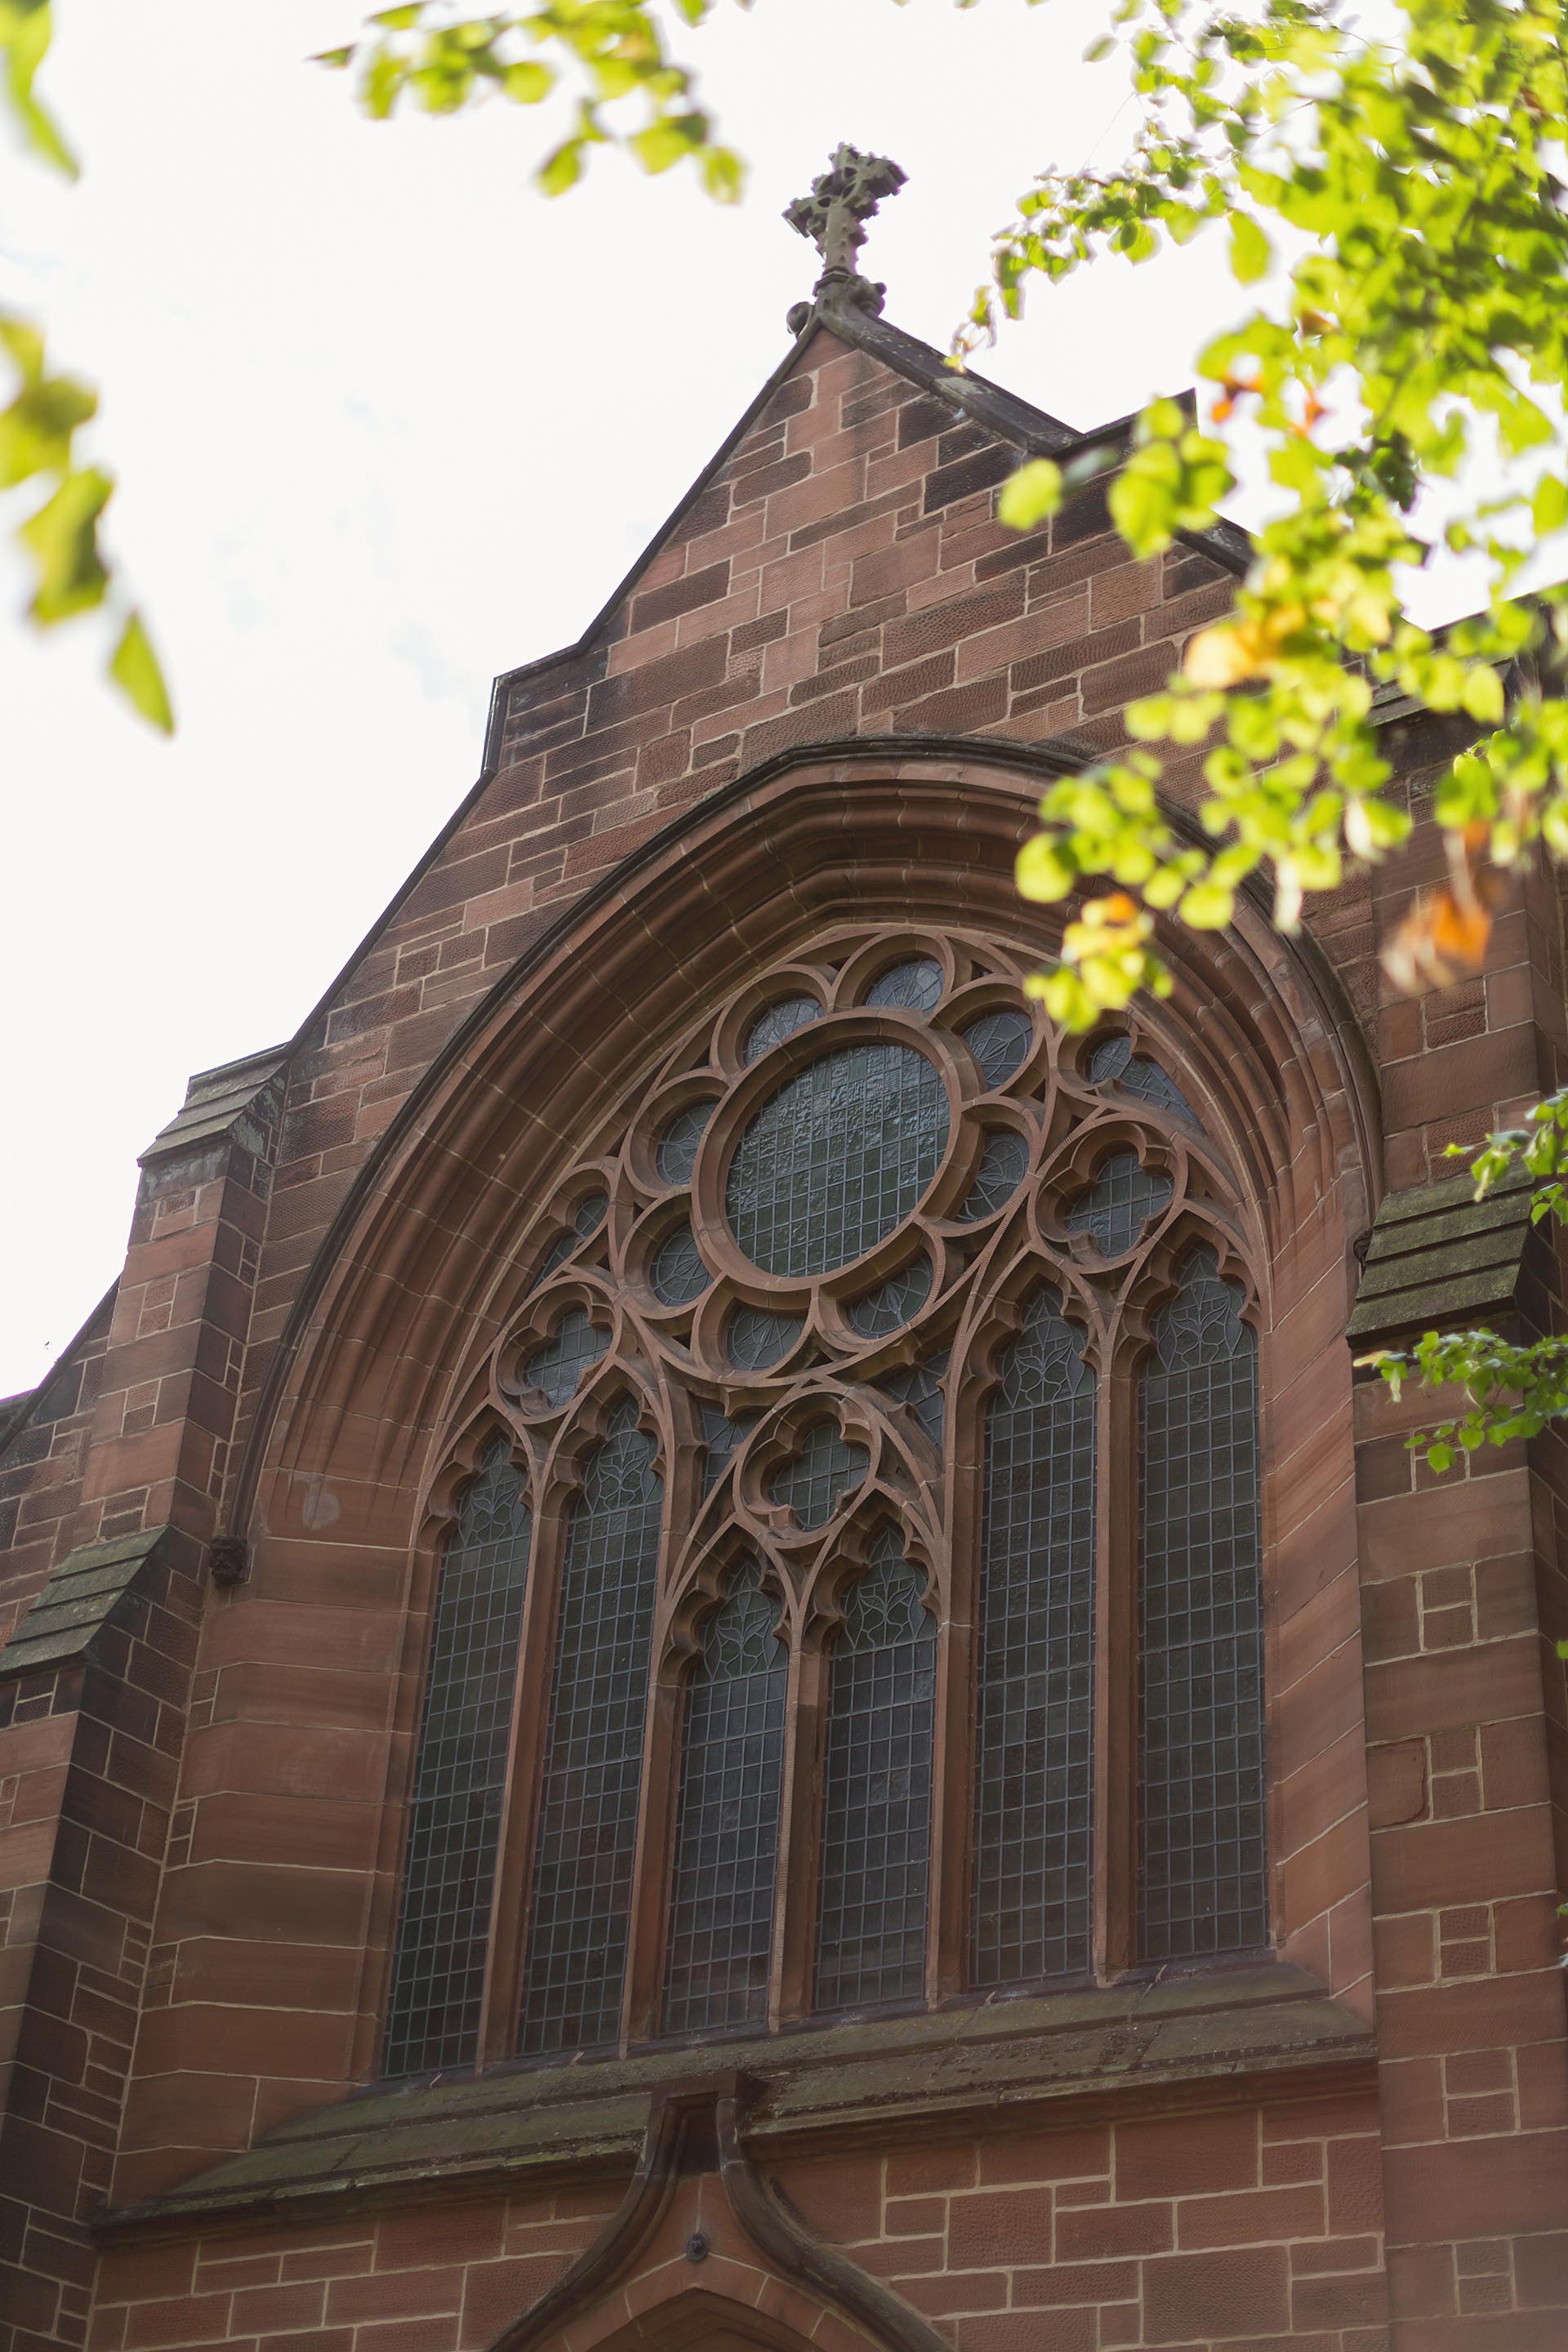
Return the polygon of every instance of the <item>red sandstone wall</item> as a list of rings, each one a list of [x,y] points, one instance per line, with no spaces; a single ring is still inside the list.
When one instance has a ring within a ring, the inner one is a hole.
[[[962,2352],[1105,2352],[1111,2347],[1249,2347],[1284,2336],[1305,2352],[1382,2352],[1385,2342],[1375,2105],[1349,2095],[1082,2126],[784,2165],[779,2183],[809,2224],[938,2325]],[[96,2352],[144,2352],[191,2344],[268,2352],[478,2352],[562,2271],[615,2201],[605,2189],[428,2206],[285,2231],[261,2229],[110,2252],[104,2263],[90,2342]]]
[[[1012,459],[916,390],[821,335],[591,651],[518,685],[495,779],[347,980],[291,1066],[274,1188],[167,1184],[140,1219],[84,1485],[81,1423],[64,1422],[20,1483],[16,1597],[25,1600],[70,1544],[169,1514],[206,1535],[226,1477],[235,1397],[251,1407],[301,1279],[353,1177],[452,1029],[562,911],[689,803],[784,749],[816,738],[900,732],[1114,740],[1124,699],[1158,684],[1230,593],[1226,576],[1187,551],[1132,566],[1091,499],[1026,541],[995,524],[993,489]],[[1552,1750],[1540,1732],[1542,1643],[1558,1627],[1553,1504],[1505,1458],[1464,1497],[1425,1494],[1378,1392],[1363,1396],[1359,1532],[1348,1439],[1322,1400],[1342,1375],[1343,1249],[1323,1231],[1302,1238],[1300,1316],[1273,1355],[1273,1475],[1283,1517],[1275,1571],[1292,1591],[1269,1660],[1281,1733],[1274,1761],[1303,1791],[1279,1858],[1295,1954],[1364,2001],[1373,1911],[1387,2054],[1384,2110],[1402,2352],[1530,2352],[1557,2342],[1568,2290],[1568,2096],[1550,1915],[1567,1783],[1561,1673],[1551,1684]],[[371,1878],[392,1862],[384,1807],[390,1739],[413,1659],[400,1565],[329,1540],[272,1568],[264,1605],[207,1607],[121,2169],[121,2194],[153,2187],[348,2083]],[[1066,2140],[790,2170],[802,2208],[972,2347],[1249,2343],[1290,2331],[1315,2352],[1374,2352],[1377,2279],[1368,2115],[1332,2107],[1227,2116],[1189,2148],[1178,2126],[1134,2125]],[[97,2340],[114,2347],[211,2342],[437,2351],[482,2342],[576,2245],[594,2197],[589,2196],[114,2252],[105,2267]],[[1447,1173],[1440,1149],[1561,1076],[1563,969],[1556,897],[1534,890],[1501,923],[1486,976],[1413,1006],[1385,998],[1375,953],[1418,877],[1401,868],[1315,907],[1312,925],[1380,1064],[1388,1181]],[[1363,1779],[1371,1736],[1374,1832],[1369,1908]],[[310,1801],[310,1870],[290,1875],[303,1799]],[[1164,2147],[1167,2174],[1124,2150]]]

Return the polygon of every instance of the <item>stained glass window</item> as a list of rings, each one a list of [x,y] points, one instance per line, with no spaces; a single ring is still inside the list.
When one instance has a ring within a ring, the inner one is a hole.
[[[708,1287],[712,1278],[700,1255],[689,1223],[682,1222],[670,1229],[654,1255],[647,1272],[650,1286],[660,1302],[672,1307],[689,1304]]]
[[[437,1598],[430,1666],[419,1737],[384,2055],[391,2074],[471,2064],[476,2059],[531,1528],[524,1487],[503,1440],[495,1441],[461,1499],[456,1528],[446,1548]]]
[[[817,1422],[804,1433],[800,1452],[773,1474],[769,1491],[773,1500],[789,1508],[803,1529],[813,1531],[825,1526],[845,1494],[862,1484],[870,1458],[864,1447],[845,1439],[836,1421]]]
[[[1169,1177],[1145,1171],[1135,1153],[1130,1150],[1114,1153],[1102,1163],[1092,1185],[1070,1210],[1065,1221],[1068,1232],[1088,1232],[1102,1258],[1114,1258],[1135,1246],[1148,1223],[1168,1205],[1173,1190]]]
[[[761,1569],[753,1559],[732,1571],[723,1605],[707,1621],[700,1659],[688,1687],[673,1867],[665,2011],[666,2030],[679,2032],[765,2023],[767,2015],[787,1671],[786,1654],[774,1632],[776,1609],[764,1591]]]
[[[791,1078],[760,1109],[742,1135],[727,1172],[726,1206],[731,1231],[743,1254],[766,1273],[797,1278],[826,1273],[862,1255],[911,1213],[931,1182],[950,1129],[947,1096],[935,1068],[923,1053],[903,1045],[873,1044],[829,1052]]]
[[[699,1408],[704,1444],[703,1491],[705,1495],[712,1491],[728,1468],[734,1451],[751,1425],[753,1416],[732,1418],[725,1414],[718,1406],[703,1402]]]
[[[945,985],[942,966],[932,958],[917,958],[897,964],[882,973],[867,992],[867,1003],[873,1006],[895,1007],[919,1011],[931,1011],[940,1003]]]
[[[1023,1231],[1037,1150],[1013,1097],[1043,1034],[1000,974],[946,1011],[943,955],[842,940],[820,968],[824,989],[866,972],[855,1045],[839,1023],[774,1051],[825,1016],[806,966],[742,1026],[749,1080],[735,1072],[731,1015],[687,1060],[675,1110],[663,1076],[621,1132],[598,1135],[626,1263],[596,1236],[612,1213],[597,1170],[579,1160],[546,1261],[598,1267],[496,1339],[522,1358],[525,1418],[580,1410],[612,1341],[637,1354],[627,1378],[664,1382],[660,1425],[681,1434],[683,1511],[666,1542],[654,1445],[626,1401],[581,1465],[534,1608],[547,1646],[527,1680],[550,1686],[528,1726],[511,1723],[531,1531],[523,1480],[499,1442],[469,1484],[441,1568],[384,2044],[390,2072],[472,2065],[500,2032],[485,1987],[504,1981],[524,2057],[602,2050],[618,2041],[631,1974],[637,2026],[683,2035],[766,2030],[781,1999],[797,1997],[796,1960],[774,1976],[774,1947],[800,1956],[819,2015],[920,2002],[928,1980],[935,1756],[953,1773],[970,1885],[944,1898],[941,1976],[982,1994],[1086,1974],[1093,1956],[1096,1740],[1136,1751],[1137,1892],[1137,1957],[1160,1964],[1267,1942],[1257,1342],[1212,1248],[1191,1249],[1114,1410],[1137,1418],[1136,1699],[1102,1727],[1094,1714],[1100,1397],[1065,1268],[1030,1274],[989,1386],[979,1389],[997,1283],[1065,1225],[1110,1320],[1136,1251],[1170,1211],[1185,1155],[1160,1172],[1173,1119],[1198,1123],[1175,1081],[1122,1032],[1095,1039],[1039,1143],[1049,1171],[1074,1150],[1067,1108],[1086,1080],[1117,1106],[1117,1129],[1084,1135],[1076,1194]],[[952,1566],[972,1630],[968,1683],[944,1728],[936,1724],[938,1628],[910,1549],[966,1545]],[[501,1856],[521,1837],[524,1806],[532,1842],[519,1989],[485,1965]],[[692,1659],[655,1658],[653,1641],[712,1544],[731,1544]],[[795,1756],[792,1820],[782,1819],[787,1692],[796,1667],[776,1629],[784,1612],[803,1631],[802,1689],[820,1747]],[[725,1217],[750,1276],[684,1189],[715,1146]],[[685,1672],[679,1713],[647,1709],[653,1675]],[[656,1888],[635,1848],[645,1814],[670,1875]],[[755,1429],[763,1493],[732,1466]],[[609,1265],[631,1284],[622,1310],[599,1303]],[[942,1072],[965,1070],[961,1129]],[[521,1797],[504,1784],[510,1753],[529,1758]],[[942,1222],[919,1222],[940,1182]],[[780,1887],[781,1841],[798,1860]]]
[[[974,1056],[990,1087],[1002,1086],[1020,1067],[1033,1045],[1034,1026],[1029,1015],[1021,1010],[1004,1008],[980,1015],[959,1032]]]
[[[526,2055],[604,2044],[616,2038],[624,1979],[662,1501],[650,1439],[638,1429],[635,1407],[628,1401],[614,1409],[603,1444],[588,1462],[566,1544],[525,1968],[520,2047]]]
[[[847,1320],[861,1336],[871,1339],[886,1336],[902,1328],[921,1307],[930,1292],[933,1273],[929,1260],[923,1255],[851,1304],[847,1310]]]
[[[730,1360],[740,1369],[764,1370],[780,1361],[795,1343],[804,1327],[802,1318],[742,1304],[731,1310],[725,1332]]]
[[[1192,1128],[1199,1129],[1200,1121],[1177,1086],[1160,1065],[1146,1055],[1133,1055],[1130,1039],[1122,1033],[1104,1039],[1091,1050],[1087,1073],[1095,1085],[1115,1084],[1124,1091],[1169,1112]]]
[[[743,1048],[743,1059],[748,1064],[760,1059],[762,1055],[801,1028],[821,1018],[821,1006],[810,996],[797,995],[784,1000],[765,1011],[752,1024],[747,1034]]]
[[[1163,1959],[1262,1945],[1268,1929],[1264,1786],[1263,1648],[1256,1335],[1241,1318],[1239,1290],[1221,1278],[1214,1252],[1199,1247],[1184,1262],[1176,1296],[1157,1319],[1142,1394],[1141,1775],[1140,1936],[1143,1958]]]
[[[585,1368],[604,1354],[611,1338],[608,1329],[595,1325],[583,1308],[574,1306],[563,1317],[549,1341],[531,1355],[524,1367],[524,1378],[540,1391],[552,1405],[559,1406],[574,1394]]]
[[[574,1212],[570,1227],[558,1234],[547,1252],[535,1278],[536,1285],[556,1270],[577,1247],[579,1243],[592,1235],[603,1223],[608,1208],[607,1197],[601,1192],[584,1196]]]
[[[929,1880],[936,1643],[934,1624],[921,1603],[922,1580],[903,1558],[900,1538],[889,1528],[876,1539],[871,1567],[851,1586],[830,1662],[816,1990],[818,2010],[837,2010],[918,1998],[923,1990]]]
[[[960,1222],[977,1223],[997,1213],[1016,1193],[1028,1165],[1028,1145],[1024,1138],[1009,1130],[996,1130],[988,1137],[970,1192],[957,1212]]]
[[[711,1102],[700,1102],[679,1110],[667,1122],[659,1139],[656,1155],[658,1176],[668,1184],[684,1183],[692,1174],[700,1140],[710,1120],[714,1106]]]
[[[908,1369],[889,1376],[880,1384],[887,1394],[909,1409],[919,1424],[940,1450],[943,1441],[944,1399],[942,1383],[948,1368],[951,1351],[943,1349]]]
[[[1052,1294],[1042,1291],[1030,1304],[1021,1334],[1002,1357],[1000,1384],[986,1416],[983,1553],[979,1582],[974,1804],[973,1967],[976,1985],[994,1986],[1086,1969],[1090,1958],[1095,1404],[1094,1380],[1081,1358],[1082,1336],[1067,1324]]]

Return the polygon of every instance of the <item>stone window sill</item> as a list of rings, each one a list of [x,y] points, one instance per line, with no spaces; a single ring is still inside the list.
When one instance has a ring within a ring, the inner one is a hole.
[[[755,2079],[746,2139],[755,2158],[908,2134],[918,2124],[922,2137],[1041,2119],[1043,2107],[1062,2110],[1063,2122],[1137,2098],[1179,2099],[1184,2089],[1264,2088],[1279,2096],[1372,2077],[1373,2032],[1301,1969],[1268,1962],[1043,1995],[952,2005],[932,2013],[816,2025],[784,2035],[676,2046],[543,2068],[512,2066],[396,2087],[379,2085],[296,2119],[166,2195],[101,2214],[98,2227],[110,2232],[186,2218],[289,2213],[451,2184],[466,2189],[544,2179],[624,2175],[636,2160],[657,2093],[735,2073]]]

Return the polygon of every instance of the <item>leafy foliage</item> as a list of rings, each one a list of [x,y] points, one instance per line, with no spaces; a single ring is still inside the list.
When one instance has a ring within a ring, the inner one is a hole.
[[[90,388],[49,368],[44,337],[35,323],[0,310],[0,350],[9,365],[13,386],[8,404],[0,409],[0,493],[37,494],[16,529],[16,537],[31,562],[35,585],[27,613],[36,625],[47,627],[112,602],[113,575],[99,541],[100,525],[115,487],[110,474],[78,459],[75,435],[96,415],[97,397]],[[53,23],[47,0],[0,0],[0,95],[28,147],[53,168],[74,176],[76,163],[55,121],[35,92],[35,80],[49,47]],[[168,693],[144,624],[132,611],[122,616],[108,674],[142,716],[166,732],[174,725]]]
[[[973,309],[966,347],[1018,310],[1031,276],[1055,282],[1107,251],[1141,262],[1210,224],[1227,224],[1232,276],[1264,298],[1199,358],[1208,415],[1167,399],[1147,408],[1110,497],[1111,518],[1134,555],[1146,558],[1212,522],[1237,474],[1225,430],[1244,418],[1262,435],[1283,509],[1264,530],[1233,616],[1194,636],[1168,690],[1132,706],[1128,724],[1141,749],[1052,789],[1019,879],[1027,896],[1049,899],[1109,878],[1100,925],[1074,924],[1040,989],[1054,1016],[1081,1028],[1121,997],[1131,948],[1107,965],[1097,935],[1130,936],[1123,899],[1205,928],[1224,925],[1249,876],[1272,883],[1276,923],[1294,929],[1305,896],[1405,842],[1412,822],[1371,724],[1373,688],[1382,682],[1492,730],[1441,779],[1435,816],[1456,847],[1456,878],[1420,908],[1404,950],[1411,981],[1428,979],[1427,940],[1445,971],[1478,965],[1490,928],[1489,879],[1537,842],[1568,855],[1568,703],[1542,685],[1568,625],[1563,590],[1515,594],[1526,553],[1568,520],[1568,464],[1558,392],[1568,368],[1568,227],[1558,175],[1568,110],[1561,9],[1551,0],[1402,0],[1393,35],[1371,36],[1335,5],[1271,0],[1251,16],[1164,0],[1124,0],[1105,51],[1125,58],[1142,115],[1128,163],[1110,173],[1047,174],[1024,199]],[[1401,571],[1427,562],[1437,545],[1475,556],[1487,585],[1485,611],[1438,639],[1404,607]],[[1160,814],[1158,745],[1203,751],[1199,845]],[[1476,491],[1473,458],[1500,456],[1502,493]],[[1434,483],[1450,487],[1442,530],[1426,520]],[[1161,968],[1149,934],[1142,985]]]
[[[358,72],[361,100],[373,119],[386,120],[405,98],[430,113],[447,114],[487,94],[531,107],[563,87],[563,68],[576,91],[572,128],[538,166],[537,183],[547,195],[562,194],[583,176],[591,147],[608,143],[623,147],[651,174],[691,160],[709,193],[727,202],[741,194],[743,170],[735,153],[713,141],[710,117],[694,100],[692,76],[670,58],[655,9],[642,0],[544,0],[533,9],[479,16],[462,16],[443,0],[411,0],[372,16],[363,38],[322,54],[318,62]],[[635,129],[623,128],[605,110],[631,96],[646,100],[646,120]],[[673,0],[682,21],[695,27],[710,15],[715,0]]]
[[[1023,200],[958,344],[962,352],[1018,310],[1030,278],[1054,282],[1108,251],[1138,262],[1226,223],[1232,276],[1257,304],[1199,357],[1207,413],[1166,399],[1146,408],[1110,497],[1111,520],[1135,557],[1148,558],[1213,521],[1237,473],[1228,435],[1243,418],[1262,438],[1281,509],[1262,531],[1232,616],[1194,635],[1168,688],[1128,710],[1133,751],[1051,787],[1018,866],[1023,895],[1049,902],[1092,887],[1036,989],[1058,1020],[1082,1030],[1139,989],[1169,987],[1155,918],[1222,929],[1252,877],[1271,886],[1276,925],[1293,931],[1305,898],[1406,842],[1413,821],[1372,723],[1380,683],[1488,731],[1438,779],[1433,814],[1447,848],[1447,880],[1418,899],[1384,955],[1391,978],[1411,992],[1479,969],[1509,874],[1530,854],[1568,856],[1568,702],[1558,690],[1568,636],[1568,588],[1518,593],[1526,558],[1568,525],[1568,74],[1561,0],[1401,0],[1373,33],[1338,0],[1267,0],[1248,13],[1175,0],[1124,0],[1100,52],[1124,58],[1142,112],[1128,163],[1110,173],[1047,173]],[[1439,1471],[1476,1446],[1532,1434],[1568,1409],[1568,1341],[1518,1344],[1479,1330],[1437,1336],[1376,1360],[1393,1387],[1412,1375],[1466,1392],[1464,1411],[1412,1442]],[[1567,1092],[1539,1105],[1527,1129],[1492,1138],[1474,1163],[1479,1192],[1517,1164],[1539,1181],[1533,1216],[1563,1220]],[[1402,584],[1441,548],[1470,559],[1483,583],[1483,610],[1439,636],[1415,622]],[[1201,761],[1200,841],[1175,827],[1156,793],[1171,753]],[[1033,465],[1005,488],[1003,520],[1031,528],[1067,493]]]

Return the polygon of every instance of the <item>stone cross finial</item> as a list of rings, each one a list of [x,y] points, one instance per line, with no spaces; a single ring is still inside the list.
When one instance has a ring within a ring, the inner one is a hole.
[[[880,312],[885,288],[858,276],[855,264],[866,235],[865,224],[874,215],[881,200],[899,192],[907,176],[890,159],[864,153],[845,142],[837,149],[829,169],[814,181],[810,195],[795,200],[783,215],[799,234],[816,245],[824,266],[814,292],[816,299],[836,291],[875,313]],[[792,331],[801,331],[813,305],[796,304],[787,316]]]

